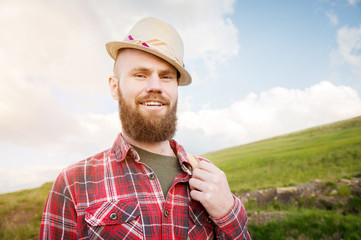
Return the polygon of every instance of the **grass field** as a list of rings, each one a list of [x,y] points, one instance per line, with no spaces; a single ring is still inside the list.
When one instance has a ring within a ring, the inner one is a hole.
[[[14,192],[0,195],[0,239],[5,240],[23,240],[38,239],[41,218],[46,199],[51,187],[52,183],[47,183],[39,188]]]
[[[222,150],[203,155],[212,161],[226,173],[233,192],[237,192],[294,185],[320,179],[328,181],[332,184],[340,178],[349,178],[356,175],[361,176],[361,117],[347,120],[294,133],[248,144]],[[282,221],[274,222],[272,221],[261,226],[249,223],[249,232],[254,240],[269,239],[360,239],[361,219],[360,210],[356,213],[344,211],[340,214],[340,208],[349,208],[349,206],[341,206],[336,209],[320,209],[313,206],[257,206],[250,204],[246,204],[247,210],[277,212],[282,211],[286,213]],[[41,216],[47,195],[51,187],[51,183],[47,183],[39,188],[0,195],[0,240],[38,239]],[[357,209],[361,209],[361,198],[353,197],[353,203]],[[346,189],[345,193],[339,192],[343,194],[349,194]]]
[[[226,172],[231,188],[233,192],[270,188],[293,185],[312,181],[316,179],[329,180],[335,180],[343,177],[348,178],[358,173],[361,173],[361,117],[355,118],[298,132],[269,139],[226,149],[219,151],[206,154],[204,156],[209,159]]]
[[[347,215],[340,214],[332,211],[312,209],[299,209],[295,210],[290,210],[281,222],[271,222],[262,226],[258,226],[250,223],[248,227],[253,240],[257,240],[261,239],[268,240],[304,239],[333,239],[342,240],[340,239],[349,240],[354,239],[356,240],[361,239],[360,231],[361,225],[361,219],[360,215],[347,214]]]

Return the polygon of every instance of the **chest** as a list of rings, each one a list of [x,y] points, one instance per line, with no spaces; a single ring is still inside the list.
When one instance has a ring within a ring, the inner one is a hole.
[[[80,235],[87,239],[123,239],[126,235],[126,239],[209,239],[213,238],[214,227],[202,205],[194,201],[190,198],[188,180],[187,174],[178,174],[171,186],[168,194],[164,197],[159,181],[152,171],[145,165],[131,161],[124,161],[118,169],[115,168],[105,169],[102,175],[103,180],[95,179],[88,181],[86,186],[82,195],[87,195],[87,206],[79,207],[78,223]]]

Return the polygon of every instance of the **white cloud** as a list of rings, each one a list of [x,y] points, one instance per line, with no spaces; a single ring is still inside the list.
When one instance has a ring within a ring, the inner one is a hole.
[[[84,144],[89,143],[97,139],[100,146],[105,147],[103,143],[107,143],[106,139],[113,138],[120,129],[119,119],[116,112],[106,114],[84,113],[77,113],[67,108],[65,103],[58,100],[53,92],[44,84],[35,80],[27,79],[23,76],[9,75],[4,79],[0,78],[0,112],[0,143],[10,144],[20,147],[30,147],[57,146],[57,149],[63,151],[73,149],[77,142]],[[85,148],[81,148],[76,151],[80,151]]]
[[[77,118],[82,130],[82,134],[79,136],[73,136],[71,143],[74,146],[70,148],[70,152],[75,152],[80,150],[78,149],[87,149],[87,152],[94,154],[94,151],[101,151],[111,147],[117,135],[121,130],[121,124],[119,118],[118,112],[114,112],[109,114],[96,114],[90,113],[79,115]]]
[[[99,2],[93,1],[91,5],[91,9],[97,9],[94,12],[98,17],[101,27],[111,33],[110,40],[119,40],[123,38],[132,25],[142,17],[151,15],[162,19],[172,24],[179,32],[182,37],[185,48],[185,60],[186,68],[192,72],[193,79],[196,84],[205,79],[214,78],[217,76],[217,64],[228,60],[239,53],[240,49],[238,35],[238,31],[231,20],[227,16],[231,15],[233,11],[235,0],[203,0],[195,1],[191,0],[179,1],[148,1],[144,0],[120,3],[119,1],[111,0],[113,1]],[[197,78],[199,69],[192,64],[196,60],[198,65],[202,65],[202,69],[206,68],[207,75],[202,78]],[[102,11],[97,10],[102,9]]]
[[[348,3],[352,5],[355,5],[359,2],[361,2],[361,0],[348,0]]]
[[[0,2],[0,27],[2,31],[0,58],[0,127],[1,133],[0,141],[26,146],[67,142],[73,136],[93,133],[83,121],[85,115],[81,116],[76,111],[84,112],[97,111],[88,106],[97,106],[96,99],[84,104],[83,99],[91,99],[95,95],[108,95],[107,78],[112,68],[112,61],[105,51],[104,42],[122,39],[131,26],[142,17],[149,15],[159,16],[175,25],[183,36],[189,59],[203,60],[205,65],[214,70],[217,61],[223,61],[237,54],[239,48],[236,29],[226,15],[232,14],[235,0],[190,1],[173,2],[155,1],[109,1],[105,2],[91,1],[75,1],[64,0],[60,4],[50,1],[35,0],[31,2],[24,0],[5,0]],[[69,101],[74,101],[75,110],[69,106]],[[61,91],[67,98],[56,96]],[[169,10],[164,12],[164,6]]]
[[[198,111],[192,111],[187,102],[180,107],[178,131],[176,138],[183,145],[187,151],[198,154],[253,141],[339,120],[361,115],[361,102],[359,97],[353,89],[345,86],[336,86],[328,82],[322,82],[303,90],[277,87],[257,94],[252,92],[242,100],[237,101],[227,108],[217,109],[204,108]],[[80,160],[111,147],[116,135],[121,130],[117,111],[110,114],[80,114],[75,118],[78,128],[77,134],[67,133],[60,144],[53,145],[47,148],[47,152],[41,155],[36,153],[37,158],[44,158],[43,162],[35,162],[38,164],[50,166],[55,164],[64,166]],[[12,159],[24,168],[6,168],[0,169],[1,183],[0,192],[7,192],[37,186],[46,181],[53,181],[58,173],[61,167],[50,167],[50,171],[46,171],[47,167],[25,167],[30,165],[28,161],[36,161],[27,158],[21,162],[24,157],[20,155],[18,159]],[[26,154],[26,148],[24,155],[31,156],[34,154]],[[17,148],[22,152],[23,148]],[[38,151],[43,151],[37,147]]]
[[[77,134],[78,125],[74,117],[71,116],[64,106],[61,105],[54,97],[51,91],[42,83],[34,80],[28,79],[22,75],[18,76],[14,75],[8,75],[4,78],[0,78],[0,97],[0,129],[1,133],[0,138],[0,142],[6,142],[15,144],[21,146],[31,146],[42,145],[49,142],[58,143],[62,141],[67,134]]]
[[[0,65],[11,66],[12,71],[21,72],[25,78],[29,78],[36,79],[45,83],[50,87],[54,87],[74,93],[80,93],[96,91],[101,94],[106,93],[105,89],[106,75],[106,57],[102,35],[98,34],[99,30],[93,22],[89,12],[85,12],[81,5],[77,2],[71,1],[64,1],[60,4],[56,4],[52,1],[45,1],[35,0],[31,2],[21,0],[11,1],[4,0],[0,5],[0,12],[5,13],[0,15],[0,27],[3,33],[0,43],[2,47],[0,55]],[[3,74],[9,71],[5,66],[0,73]]]
[[[336,14],[332,11],[331,12],[327,11],[325,11],[325,13],[332,25],[336,26],[338,23],[338,18]]]
[[[231,21],[227,16],[233,13],[234,0],[223,1],[219,0],[204,0],[195,2],[191,0],[166,2],[161,0],[155,1],[121,1],[115,0],[103,2],[95,1],[75,1],[64,0],[60,4],[50,1],[35,0],[30,2],[25,0],[5,0],[0,3],[0,27],[3,33],[0,43],[2,47],[0,54],[0,63],[9,66],[16,66],[16,71],[21,71],[25,77],[31,77],[45,82],[49,86],[75,94],[93,93],[107,95],[106,81],[112,70],[112,60],[107,54],[104,46],[107,41],[121,40],[133,24],[141,18],[150,15],[157,16],[173,24],[182,35],[185,45],[187,61],[201,60],[208,69],[214,73],[216,72],[216,64],[238,54],[239,48],[237,30]],[[6,72],[8,68],[1,69]]]
[[[21,190],[31,188],[38,187],[46,182],[54,181],[57,176],[65,166],[55,166],[51,167],[47,166],[35,166],[37,167],[17,168],[0,168],[0,194],[3,193]]]
[[[241,144],[319,125],[353,117],[361,114],[361,102],[359,97],[353,89],[343,86],[336,86],[328,82],[322,82],[303,90],[289,89],[279,87],[273,88],[260,94],[250,93],[245,99],[235,102],[227,108],[219,109],[205,109],[195,112],[188,110],[182,111],[179,115],[179,131],[197,130],[197,135],[193,139],[203,139],[198,144],[203,151],[210,151],[215,149],[203,147],[209,144],[223,147]],[[194,140],[190,144],[185,145],[190,147],[192,152],[202,153],[196,148],[197,144]],[[180,135],[181,140],[186,136]]]
[[[337,35],[338,49],[338,53],[345,62],[350,65],[353,70],[358,76],[361,81],[361,24],[359,28],[355,28],[343,27],[342,28],[338,30]]]
[[[40,121],[33,124],[29,130],[24,126],[20,129],[2,129],[0,150],[3,154],[2,168],[0,168],[0,193],[14,191],[29,188],[37,187],[47,181],[54,181],[62,168],[72,163],[79,161],[111,147],[117,135],[121,129],[118,113],[116,112],[109,114],[97,114],[87,113],[79,115],[72,120],[72,124],[66,127],[55,125],[50,129],[46,119],[52,121],[48,116],[41,122],[41,117],[37,116]],[[12,138],[8,137],[4,139],[4,133],[9,133]],[[43,136],[36,136],[37,133]]]

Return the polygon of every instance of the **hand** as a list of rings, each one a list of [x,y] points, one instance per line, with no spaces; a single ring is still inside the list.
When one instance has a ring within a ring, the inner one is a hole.
[[[204,207],[210,216],[214,218],[219,218],[225,216],[232,207],[234,203],[234,199],[229,187],[225,173],[218,168],[214,164],[204,161],[200,161],[198,165],[193,169],[193,175],[189,182],[191,191],[190,194],[193,199],[200,202]]]

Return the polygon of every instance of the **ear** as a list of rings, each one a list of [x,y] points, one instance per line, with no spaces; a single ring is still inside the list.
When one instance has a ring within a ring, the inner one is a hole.
[[[117,78],[114,77],[116,76],[113,76],[109,77],[109,87],[111,95],[114,100],[119,100],[118,96],[118,92],[119,86],[118,84],[119,82]]]

